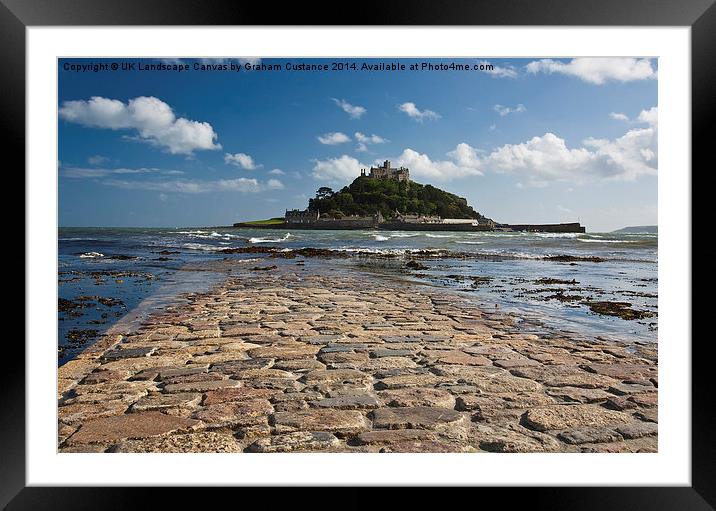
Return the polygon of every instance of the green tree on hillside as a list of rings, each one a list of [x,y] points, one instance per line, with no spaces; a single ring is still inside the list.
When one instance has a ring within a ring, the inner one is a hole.
[[[328,187],[319,187],[315,198],[309,199],[309,210],[318,211],[325,216],[333,217],[357,215],[362,216],[376,214],[379,210],[385,218],[395,218],[396,211],[402,214],[435,215],[445,218],[475,219],[481,222],[486,222],[490,220],[469,206],[466,199],[432,186],[413,182],[374,179],[367,177],[358,177],[349,185],[336,192]]]

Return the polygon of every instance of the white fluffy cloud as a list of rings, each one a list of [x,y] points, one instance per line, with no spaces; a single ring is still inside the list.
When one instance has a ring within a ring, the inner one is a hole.
[[[101,164],[109,162],[110,160],[109,158],[99,155],[93,155],[95,156],[90,156],[88,159],[88,163],[91,165],[101,165]]]
[[[459,143],[454,150],[447,153],[449,160],[433,160],[426,154],[422,154],[410,148],[405,149],[396,160],[399,165],[409,168],[411,177],[429,179],[435,181],[447,181],[459,178],[482,175],[481,167],[482,165],[477,150],[465,143]]]
[[[640,112],[639,122],[648,123],[649,127],[632,129],[622,136],[613,140],[589,138],[583,141],[582,147],[568,148],[565,140],[552,133],[548,133],[519,144],[507,144],[491,152],[485,160],[485,168],[497,172],[514,174],[522,177],[531,186],[543,186],[553,181],[574,182],[583,182],[595,179],[626,180],[634,180],[645,175],[656,175],[658,166],[657,149],[657,107]]]
[[[505,106],[499,104],[495,104],[493,108],[500,116],[504,117],[510,114],[521,113],[526,111],[526,107],[522,104],[518,104],[513,108]]]
[[[653,107],[648,110],[642,110],[638,116],[636,121],[648,124],[653,127],[658,127],[658,107]]]
[[[266,184],[267,188],[275,190],[279,189],[283,189],[284,187],[283,183],[280,180],[276,179],[269,179]]]
[[[90,127],[116,130],[125,129],[136,130],[139,139],[161,147],[173,154],[191,154],[197,150],[216,150],[222,147],[215,142],[218,137],[209,123],[189,120],[185,118],[177,118],[169,105],[154,97],[139,97],[129,100],[126,104],[119,100],[95,96],[87,100],[64,101],[59,110],[59,116],[64,120]]]
[[[318,136],[317,138],[321,144],[328,145],[337,145],[343,143],[349,142],[351,140],[349,136],[341,132],[331,132]]]
[[[551,59],[543,59],[529,63],[526,67],[528,73],[545,73],[549,74],[557,73],[578,78],[586,82],[598,85],[613,81],[624,82],[657,78],[657,72],[652,66],[651,59],[623,58],[575,58],[568,62],[564,62]]]
[[[79,179],[88,178],[108,177],[114,175],[128,175],[147,174],[170,175],[181,175],[185,172],[178,170],[166,170],[155,168],[99,168],[93,167],[89,168],[73,167],[63,167],[61,169],[61,176],[65,178]]]
[[[285,172],[280,169],[276,168],[275,168],[271,170],[267,173],[274,175],[285,175]]]
[[[342,110],[348,114],[350,118],[357,119],[364,115],[367,111],[367,109],[361,106],[353,105],[343,99],[331,98]]]
[[[406,102],[398,106],[399,110],[407,115],[411,118],[419,122],[423,122],[425,120],[431,120],[440,118],[439,114],[433,111],[426,109],[421,111],[413,102]]]
[[[164,193],[179,193],[196,194],[214,192],[227,192],[254,193],[263,191],[267,189],[277,189],[278,187],[269,182],[278,180],[270,180],[264,184],[253,178],[237,178],[235,179],[225,179],[209,181],[197,180],[188,180],[182,179],[178,180],[158,181],[142,181],[118,180],[112,179],[102,182],[106,185],[128,190],[135,190],[156,191]]]
[[[358,161],[357,159],[347,155],[343,155],[338,158],[331,158],[324,160],[315,160],[315,164],[312,170],[313,177],[318,180],[327,181],[343,182],[354,179],[360,175],[360,169],[370,167]]]
[[[395,165],[409,167],[412,178],[422,178],[434,181],[446,181],[463,177],[481,175],[481,163],[477,150],[465,143],[460,143],[454,150],[447,153],[449,159],[443,160],[433,160],[426,154],[422,154],[410,148],[406,148],[398,157],[392,159]],[[319,180],[341,182],[351,181],[360,175],[360,170],[371,167],[348,155],[342,155],[341,157],[315,161],[313,172],[313,177]],[[374,162],[376,165],[382,164],[382,160]]]
[[[613,180],[633,180],[646,175],[656,175],[658,166],[657,149],[657,127],[658,109],[654,107],[640,113],[636,122],[647,124],[646,127],[634,128],[614,140],[587,138],[579,147],[569,147],[565,140],[553,133],[536,136],[524,142],[504,145],[487,152],[479,150],[466,143],[461,143],[446,154],[447,159],[433,159],[428,155],[407,147],[398,157],[390,158],[397,165],[409,168],[411,177],[436,182],[482,175],[486,172],[510,174],[520,178],[520,186],[545,186],[553,182],[581,183],[604,179]],[[370,167],[349,156],[345,155],[338,158],[314,161],[313,176],[320,180],[340,182],[349,181],[360,175],[360,169]]]
[[[360,132],[356,132],[355,137],[359,142],[369,144],[379,144],[386,143],[387,139],[374,134],[368,136]]]
[[[518,71],[514,67],[509,65],[505,67],[502,67],[493,65],[493,69],[486,69],[484,72],[490,75],[494,78],[516,78],[518,75]],[[479,64],[486,65],[491,63],[487,61],[480,61]]]
[[[642,110],[638,115],[632,122],[636,123],[640,123],[647,124],[652,127],[656,127],[658,124],[658,107],[653,107],[648,110]],[[620,113],[615,113],[613,112],[609,114],[610,118],[617,120],[628,122],[631,120],[626,114]]]
[[[224,160],[226,164],[237,166],[243,169],[248,170],[254,170],[261,167],[261,165],[257,165],[251,156],[247,154],[243,153],[237,153],[233,154],[229,153],[225,153]]]
[[[381,144],[386,143],[389,141],[382,137],[375,134],[367,135],[357,131],[354,135],[356,139],[359,143],[355,151],[364,152],[368,150],[368,145],[377,144]]]
[[[564,140],[551,133],[547,133],[540,137],[534,137],[527,142],[516,144],[507,144],[493,151],[487,158],[486,164],[490,170],[498,172],[516,174],[524,178],[530,185],[537,186],[543,185],[550,181],[580,179],[588,167],[592,164],[593,156],[587,149],[568,149]]]

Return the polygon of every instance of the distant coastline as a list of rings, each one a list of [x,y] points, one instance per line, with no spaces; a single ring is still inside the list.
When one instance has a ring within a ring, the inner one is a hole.
[[[630,226],[622,228],[617,230],[611,231],[612,233],[627,234],[658,234],[658,225],[647,225],[645,226]]]

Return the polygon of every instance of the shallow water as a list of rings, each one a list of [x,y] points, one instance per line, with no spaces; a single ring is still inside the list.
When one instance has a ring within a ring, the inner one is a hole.
[[[488,306],[518,312],[521,316],[582,337],[610,338],[638,342],[657,342],[657,317],[629,320],[596,314],[582,303],[584,299],[629,302],[634,309],[656,313],[658,285],[657,274],[658,235],[597,233],[578,234],[538,233],[360,231],[313,231],[218,228],[60,228],[59,233],[59,297],[81,306],[59,314],[59,364],[70,359],[145,299],[162,296],[153,307],[164,305],[183,292],[205,290],[223,277],[221,272],[213,270],[206,263],[226,259],[250,262],[266,258],[267,254],[223,254],[220,249],[254,246],[271,247],[280,250],[310,247],[345,251],[356,256],[345,259],[319,259],[316,264],[340,265],[387,276],[397,276],[466,293]],[[561,255],[604,258],[604,262],[556,262],[541,258]],[[424,252],[419,261],[423,268],[406,270],[405,263],[417,251]],[[573,282],[569,284],[543,284],[536,281],[547,278]],[[86,337],[72,343],[68,338],[83,330],[88,332]],[[440,251],[458,253],[459,257],[438,257]],[[373,253],[377,258],[358,254]],[[398,255],[392,259],[379,256]]]

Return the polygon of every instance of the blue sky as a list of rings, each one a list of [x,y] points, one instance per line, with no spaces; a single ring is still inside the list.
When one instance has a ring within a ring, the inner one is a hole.
[[[246,70],[244,65],[332,62],[312,59],[214,60],[174,59],[163,62],[190,66],[182,72],[153,70],[80,72],[69,68],[80,64],[122,62],[158,64],[157,60],[72,59],[59,61],[59,208],[60,226],[212,226],[282,215],[285,208],[303,208],[319,186],[343,187],[358,175],[360,168],[385,159],[410,168],[411,178],[464,196],[476,210],[502,223],[581,221],[591,231],[606,231],[629,225],[657,224],[657,60],[609,59],[399,59],[400,63],[491,64],[493,69],[462,71],[361,71],[360,65],[387,61],[356,59],[357,71]],[[203,64],[242,66],[242,71],[201,70]]]

